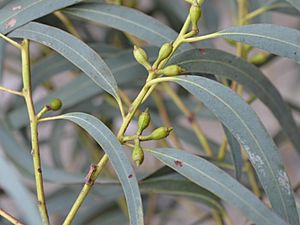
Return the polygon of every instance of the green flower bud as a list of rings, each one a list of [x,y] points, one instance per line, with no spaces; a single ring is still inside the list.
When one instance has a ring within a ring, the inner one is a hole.
[[[153,140],[159,140],[164,138],[168,136],[173,129],[174,128],[161,127],[156,129],[149,135],[147,136],[140,136],[140,140],[142,141]]]
[[[139,166],[143,163],[144,159],[144,152],[142,148],[141,148],[139,144],[135,146],[132,152],[132,160],[137,164],[135,165]]]
[[[171,54],[173,50],[173,46],[172,43],[165,43],[165,45],[164,43],[160,49],[158,56],[157,61],[160,62],[165,59]]]
[[[62,101],[60,99],[56,98],[54,98],[54,100],[53,98],[47,106],[50,110],[57,111],[62,107]]]
[[[202,14],[202,10],[198,3],[196,2],[198,1],[194,1],[190,8],[190,9],[189,13],[192,25],[192,29],[194,30],[198,30],[198,22]]]
[[[167,76],[175,76],[182,73],[184,70],[184,69],[177,65],[170,65],[159,71],[159,73],[163,74]]]
[[[151,65],[149,63],[147,54],[143,49],[136,46],[134,46],[133,54],[137,62],[144,66],[146,69],[150,69],[151,67]]]
[[[251,63],[256,65],[260,65],[267,61],[268,57],[269,59],[270,54],[265,52],[261,52],[256,54],[248,61]]]
[[[141,113],[138,119],[138,130],[137,134],[139,135],[149,126],[151,118],[149,113],[147,108],[145,111]]]

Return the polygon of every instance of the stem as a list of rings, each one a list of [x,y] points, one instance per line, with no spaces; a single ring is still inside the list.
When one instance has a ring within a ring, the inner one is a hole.
[[[248,13],[243,19],[242,18],[243,22],[247,23],[254,18],[264,13],[274,9],[287,7],[287,4],[281,3],[276,3],[278,4],[274,4],[269,6],[264,6],[255,10],[250,13]]]
[[[105,154],[98,163],[97,165],[91,165],[88,175],[86,176],[86,180],[84,185],[82,189],[74,203],[70,211],[65,219],[63,223],[63,225],[70,225],[79,209],[83,202],[86,197],[94,184],[97,178],[100,173],[104,168],[109,159],[107,154]]]
[[[70,19],[66,16],[60,11],[57,11],[53,13],[64,25],[70,33],[79,39],[80,39],[80,35],[76,29],[75,28],[73,24]]]
[[[183,40],[183,42],[188,43],[201,41],[205,40],[212,39],[222,36],[222,34],[217,32],[215,33],[213,33],[201,36],[189,38]]]
[[[195,118],[194,114],[188,109],[184,103],[180,98],[168,84],[163,84],[163,88],[167,95],[168,94],[169,95],[175,104],[183,113],[186,116],[190,123],[194,132],[207,155],[211,157],[213,156],[213,152],[209,144],[207,139],[204,134],[200,126]]]
[[[6,41],[12,45],[19,49],[21,49],[21,45],[18,43],[9,38],[4,35],[0,33],[0,38],[4,39]]]
[[[164,126],[168,127],[172,127],[172,124],[169,115],[162,98],[159,94],[159,93],[155,91],[153,94],[154,102],[155,100],[156,107],[160,116],[161,117],[164,124]],[[176,135],[174,131],[170,133],[170,139],[173,141],[176,148],[182,149],[182,145],[181,145],[180,141]]]
[[[12,90],[4,87],[0,86],[0,91],[4,91],[15,95],[23,97],[23,93],[21,92]]]
[[[34,171],[36,183],[36,189],[37,193],[38,205],[43,224],[45,225],[49,225],[49,220],[46,205],[44,193],[43,181],[41,165],[40,159],[40,155],[38,137],[38,121],[36,116],[33,102],[32,98],[31,81],[30,66],[29,45],[29,41],[25,38],[21,45],[22,68],[23,84],[23,93],[25,100],[29,117],[30,122],[31,138],[32,152]]]
[[[24,224],[20,222],[14,217],[2,209],[0,209],[0,216],[1,216],[11,223],[15,225],[24,225]]]

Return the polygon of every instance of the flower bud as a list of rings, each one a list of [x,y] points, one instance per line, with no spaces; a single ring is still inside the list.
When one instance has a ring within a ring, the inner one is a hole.
[[[132,152],[132,160],[137,164],[135,165],[139,166],[143,163],[144,159],[144,154],[143,150],[140,146],[139,144],[135,146]]]
[[[171,54],[173,50],[173,46],[172,43],[165,43],[165,45],[164,43],[160,49],[158,56],[157,61],[160,62],[165,59]]]
[[[146,53],[143,49],[136,46],[134,46],[133,54],[137,62],[144,66],[146,69],[150,69],[151,67],[151,66],[148,61],[148,57]]]
[[[184,70],[184,69],[177,65],[170,65],[159,71],[159,73],[163,74],[167,76],[175,76],[183,72]]]
[[[60,99],[56,98],[54,98],[54,100],[53,98],[47,106],[50,110],[57,111],[62,107],[62,101]]]
[[[169,134],[173,129],[174,128],[161,127],[156,129],[149,135],[147,136],[141,136],[140,139],[141,141],[152,140],[159,140],[164,138],[168,136]]]
[[[261,52],[256,54],[248,61],[251,63],[256,65],[260,65],[267,61],[268,57],[269,59],[270,54],[265,52]]]
[[[192,25],[192,29],[194,30],[198,30],[198,22],[202,14],[202,10],[198,3],[194,0],[193,4],[191,5],[189,13]]]
[[[148,127],[151,119],[150,115],[148,111],[148,109],[145,110],[145,111],[141,113],[138,119],[138,132],[137,132],[139,136],[147,127]]]

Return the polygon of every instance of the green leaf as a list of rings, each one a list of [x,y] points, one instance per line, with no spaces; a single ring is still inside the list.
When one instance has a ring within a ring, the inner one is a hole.
[[[57,0],[12,0],[0,10],[0,33],[5,34],[31,21],[46,15],[59,9],[61,9],[74,4],[81,2],[83,0],[63,0],[65,1]]]
[[[300,153],[300,138],[299,140],[300,133],[292,116],[290,108],[283,99],[276,88],[264,75],[258,68],[228,53],[215,49],[203,49],[199,50],[191,50],[180,53],[176,55],[171,59],[170,63],[174,64],[178,64],[190,72],[204,73],[213,74],[219,77],[234,80],[245,86],[249,90],[255,94],[265,105],[269,107],[279,122],[285,132],[289,137],[298,152]]]
[[[236,179],[240,179],[242,174],[243,162],[240,146],[239,142],[236,139],[224,125],[223,128],[227,138],[228,144],[230,147],[230,151],[235,168],[235,173]]]
[[[119,142],[116,138],[114,134],[99,120],[95,117],[88,114],[82,113],[68,113],[59,117],[63,119],[69,120],[77,124],[87,131],[97,142],[103,149],[109,157],[122,185],[126,198],[129,211],[130,223],[133,225],[143,225],[143,211],[141,198],[139,188],[137,182],[136,176],[134,170],[129,162],[125,153],[122,147]]]
[[[220,203],[220,199],[210,192],[202,188],[188,180],[187,180],[180,175],[176,174],[167,175],[148,179],[143,180],[140,185],[141,191],[144,193],[151,193],[164,194],[180,196],[189,197],[194,200],[199,201],[207,206],[219,211],[224,211],[223,207]]]
[[[239,209],[251,220],[258,225],[284,225],[286,223],[269,209],[253,194],[225,172],[203,159],[199,157],[183,151],[169,148],[162,148],[158,149],[153,149],[148,151],[151,153],[162,162],[176,171],[189,179],[196,184],[208,190],[227,202]]]
[[[163,24],[157,20],[152,17],[146,15],[139,11],[125,7],[121,6],[109,5],[96,3],[94,4],[85,3],[87,4],[80,4],[80,5],[68,8],[64,12],[68,15],[70,15],[96,23],[111,27],[133,35],[141,39],[146,41],[150,44],[160,46],[164,43],[173,41],[177,37],[177,33],[169,27]],[[182,48],[190,48],[188,45]]]
[[[51,26],[41,24],[34,22],[32,22],[17,29],[9,34],[10,37],[19,38],[26,38],[40,43],[49,47],[53,49],[62,55],[79,68],[94,81],[97,85],[105,90],[113,96],[118,102],[119,98],[117,92],[117,85],[115,80],[109,68],[98,54],[87,45],[83,42],[71,35],[66,32]]]
[[[299,11],[300,11],[300,1],[298,0],[284,0],[288,2],[293,6]]]
[[[41,224],[41,220],[34,200],[33,199],[30,192],[20,180],[21,178],[15,172],[14,168],[9,164],[9,160],[4,157],[0,154],[0,187],[13,199],[15,204],[22,213],[25,219],[28,224],[37,225]]]
[[[287,57],[296,60],[299,64],[300,60],[300,31],[290,28],[276,25],[272,24],[254,24],[250,25],[236,27],[231,27],[217,33],[218,36],[234,40],[240,42],[245,43],[264,50],[280,56]]]
[[[205,78],[194,76],[180,76],[172,78],[173,81],[179,84],[187,90],[203,103],[209,109],[213,112],[235,137],[240,143],[248,154],[251,162],[255,169],[261,183],[268,196],[272,206],[275,211],[291,224],[300,224],[297,213],[292,189],[277,148],[251,107],[247,104],[235,93],[230,89],[214,81]]]
[[[64,104],[62,109],[66,109],[79,103],[85,100],[89,101],[92,96],[103,93],[103,90],[98,88],[92,81],[85,76],[79,76],[61,88],[49,94],[44,98],[36,103],[35,105],[37,109],[40,109],[52,99],[55,98],[60,98]],[[106,60],[107,65],[112,69],[112,71],[116,78],[118,83],[121,87],[126,84],[126,88],[128,88],[130,84],[137,84],[136,80],[137,81],[143,82],[143,79],[146,79],[145,73],[145,69],[139,64],[135,61],[132,54],[132,50],[129,50],[115,57]],[[26,106],[23,105],[10,113],[9,118],[11,125],[15,128],[19,128],[26,125],[29,122],[28,119]],[[156,57],[156,51],[152,49],[152,50],[147,51],[150,61]]]
[[[2,82],[3,74],[3,72],[4,68],[3,68],[5,56],[5,50],[6,44],[4,40],[2,39],[0,39],[0,82]]]

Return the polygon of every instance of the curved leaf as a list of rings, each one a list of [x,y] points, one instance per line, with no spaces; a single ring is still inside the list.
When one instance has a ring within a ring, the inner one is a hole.
[[[258,225],[284,225],[286,223],[269,209],[253,194],[225,172],[203,159],[186,152],[169,148],[164,148],[160,149],[153,149],[148,151],[165,164],[172,168],[198,185],[208,190],[238,208],[250,219]]]
[[[61,88],[47,95],[47,96],[36,103],[36,108],[40,109],[52,99],[59,97],[64,104],[64,110],[79,103],[85,100],[89,99],[97,94],[103,93],[103,90],[98,88],[92,81],[85,76],[79,76]],[[139,64],[135,61],[132,54],[132,50],[129,50],[115,57],[106,60],[106,62],[112,69],[112,71],[116,78],[120,86],[126,84],[126,89],[131,84],[137,84],[137,80],[141,81],[147,77],[142,75],[145,73],[145,69]],[[11,125],[15,128],[19,128],[26,125],[28,123],[27,108],[23,105],[10,113],[9,118]],[[152,51],[147,51],[150,60],[154,59],[156,55],[155,49],[150,50]]]
[[[46,25],[41,24],[34,22],[32,22],[17,29],[9,34],[10,37],[19,38],[26,38],[40,43],[49,47],[53,49],[62,55],[79,68],[94,81],[97,85],[105,90],[113,96],[114,96],[116,100],[120,100],[117,93],[117,85],[115,80],[109,68],[98,54],[87,45],[83,42],[71,35],[66,32],[56,28]]]
[[[4,155],[0,155],[0,186],[14,201],[23,214],[28,224],[37,225],[41,224],[41,220],[35,203],[29,191],[20,180],[19,176],[15,172],[13,167],[8,163],[9,161],[2,156]]]
[[[187,180],[182,178],[183,177],[177,174],[173,174],[171,175],[161,176],[159,177],[143,180],[140,185],[141,191],[145,193],[155,193],[160,194],[177,195],[181,196],[190,197],[201,202],[210,207],[214,209],[220,211],[224,211],[223,207],[220,203],[220,199],[210,192]]]
[[[264,75],[258,68],[228,53],[215,49],[202,49],[200,50],[191,50],[180,53],[176,55],[171,59],[170,63],[178,64],[190,72],[196,72],[213,74],[220,77],[234,80],[243,85],[257,96],[265,105],[269,107],[279,122],[285,132],[289,137],[298,152],[300,153],[300,133],[292,116],[291,111],[286,102],[285,102],[276,88]]]
[[[57,0],[12,0],[0,10],[0,33],[5,34],[31,21],[46,15],[59,9],[61,9],[74,4],[81,2],[83,0],[63,0],[65,1]]]
[[[300,2],[297,0],[284,0],[288,2],[293,6],[299,11],[300,11]]]
[[[234,40],[240,42],[245,43],[264,50],[280,56],[287,57],[296,60],[299,64],[300,60],[300,31],[290,28],[276,25],[272,24],[254,24],[250,25],[236,27],[231,27],[217,33],[218,36]]]
[[[169,79],[179,84],[201,101],[207,108],[211,110],[236,138],[248,153],[250,161],[254,167],[262,185],[266,192],[275,211],[291,224],[299,224],[299,220],[297,214],[293,192],[290,185],[289,179],[285,170],[277,148],[258,118],[252,108],[230,89],[214,81],[196,76],[180,76]]]
[[[157,20],[140,12],[136,10],[121,6],[110,5],[93,3],[88,3],[84,4],[81,4],[77,6],[71,7],[63,11],[67,14],[107,26],[132,34],[137,37],[148,42],[148,43],[153,45],[160,46],[164,43],[173,41],[177,37],[177,33],[169,27],[163,24]],[[191,48],[186,45],[180,48]]]
[[[235,139],[235,138],[225,126],[223,126],[224,131],[227,138],[228,144],[230,148],[230,152],[232,157],[232,160],[234,164],[235,169],[235,173],[236,179],[240,179],[242,174],[243,162],[240,146],[239,142]]]
[[[128,205],[130,221],[132,225],[143,225],[143,211],[141,197],[134,170],[128,160],[122,147],[119,142],[116,138],[114,134],[99,120],[95,117],[88,114],[82,113],[69,113],[61,116],[60,115],[60,119],[64,119],[69,120],[77,124],[87,131],[97,142],[103,149],[109,157],[122,185]]]

